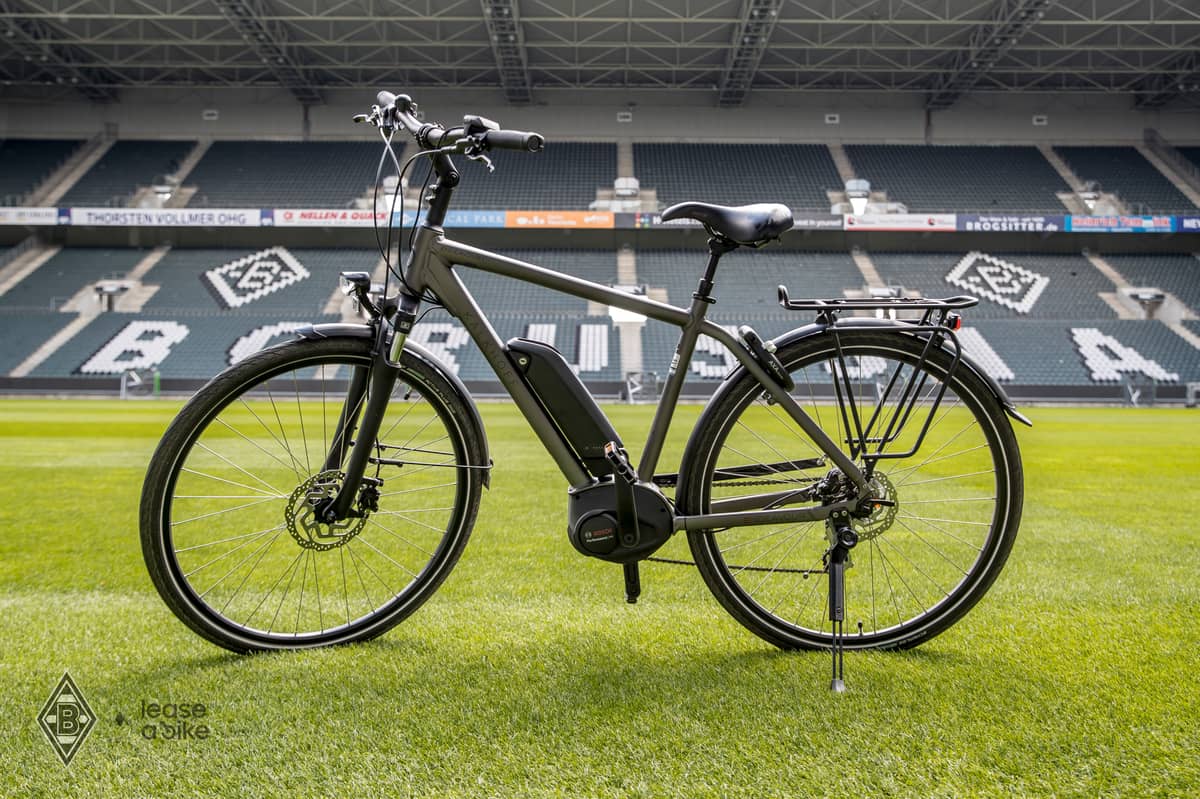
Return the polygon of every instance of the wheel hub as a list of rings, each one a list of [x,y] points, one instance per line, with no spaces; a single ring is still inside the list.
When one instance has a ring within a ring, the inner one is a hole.
[[[328,470],[319,473],[299,484],[290,496],[285,512],[285,518],[289,532],[302,548],[324,551],[345,545],[361,531],[370,513],[364,511],[361,516],[353,516],[331,523],[323,522],[318,515],[318,509],[335,496],[345,477],[344,473],[336,470]]]
[[[873,500],[883,500],[888,504],[881,504],[868,499],[864,504],[871,509],[870,514],[857,520],[853,526],[860,540],[870,540],[880,535],[891,527],[896,517],[899,507],[896,488],[887,476],[877,470],[871,480],[872,496]]]

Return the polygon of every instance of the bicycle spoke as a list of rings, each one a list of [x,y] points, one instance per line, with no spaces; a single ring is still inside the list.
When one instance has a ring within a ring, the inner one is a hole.
[[[236,511],[281,499],[287,498],[279,495],[278,497],[266,497],[255,501],[230,508],[211,512],[203,514],[186,519],[172,522],[172,528],[177,527],[192,522]]]
[[[184,574],[184,577],[189,577],[203,570],[209,566],[227,557],[253,542],[255,539],[283,529],[284,525],[278,525],[275,527],[264,530],[254,534],[237,546],[212,559]],[[211,587],[214,587],[222,581],[220,580]],[[237,566],[233,568],[236,570]]]

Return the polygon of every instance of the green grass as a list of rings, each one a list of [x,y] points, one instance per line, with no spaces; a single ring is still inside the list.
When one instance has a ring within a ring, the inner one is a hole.
[[[496,467],[471,544],[443,589],[412,618],[374,643],[335,649],[250,657],[228,654],[191,634],[160,602],[145,573],[137,540],[136,509],[145,463],[176,405],[168,402],[0,401],[0,759],[4,794],[46,796],[582,796],[1192,796],[1200,792],[1198,659],[1200,415],[1185,410],[1029,409],[1037,427],[1019,430],[1027,478],[1024,524],[1006,570],[983,602],[952,630],[912,652],[849,655],[847,695],[830,695],[827,654],[775,651],[725,616],[691,568],[650,564],[643,569],[644,599],[634,607],[622,602],[620,568],[576,555],[565,538],[565,484],[509,405],[483,405]],[[64,670],[69,670],[100,720],[70,768],[64,768],[42,736],[35,717]],[[204,702],[212,738],[185,742],[143,739],[141,702]],[[623,407],[609,410],[628,441],[639,441],[650,411]],[[674,453],[695,407],[684,407]],[[673,540],[663,554],[684,556],[685,541]]]

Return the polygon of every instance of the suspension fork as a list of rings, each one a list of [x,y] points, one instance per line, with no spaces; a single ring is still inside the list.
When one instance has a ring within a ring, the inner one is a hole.
[[[363,480],[366,468],[372,455],[383,419],[399,374],[398,357],[395,363],[386,354],[388,323],[380,318],[372,362],[370,366],[356,368],[338,424],[338,430],[326,461],[326,468],[339,468],[352,435],[354,440],[343,470],[345,477],[337,494],[316,509],[318,517],[326,523],[332,523],[359,514],[353,506]],[[403,347],[404,337],[398,331],[395,338],[400,340],[397,352]],[[355,416],[358,420],[355,432]]]
[[[354,367],[350,384],[335,429],[330,448],[323,466],[322,471],[340,470],[349,450],[365,396],[371,368],[364,366]]]

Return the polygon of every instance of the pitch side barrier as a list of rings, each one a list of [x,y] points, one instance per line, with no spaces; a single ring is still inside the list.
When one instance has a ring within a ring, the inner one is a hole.
[[[101,377],[0,377],[0,395],[15,396],[62,396],[108,398],[121,396],[121,377],[116,375]],[[1017,403],[1130,405],[1130,394],[1125,384],[1093,385],[1026,385],[1005,383],[1004,388],[1010,399]],[[166,398],[186,398],[199,389],[206,381],[201,379],[164,378],[159,381],[159,391],[155,396]],[[626,383],[617,381],[584,382],[587,388],[599,401],[624,402],[628,400]],[[1188,395],[1188,386],[1180,384],[1160,384],[1156,386],[1153,405],[1191,405],[1193,401]],[[720,381],[686,382],[680,399],[687,401],[704,401],[721,385]],[[467,381],[463,382],[474,397],[482,399],[501,399],[507,397],[498,381]]]
[[[1171,234],[1200,232],[1200,216],[1146,215],[1075,215],[931,213],[839,215],[794,212],[794,231],[815,231],[941,233],[1112,233]],[[369,228],[388,224],[388,213],[353,209],[190,208],[156,209],[74,207],[0,207],[0,226],[41,227],[82,226],[86,227],[153,228]],[[567,210],[481,210],[449,210],[445,223],[447,227],[467,229],[548,230],[625,230],[699,227],[699,223],[688,218],[664,222],[659,213]],[[391,224],[408,226],[420,221],[418,213],[392,213]]]

